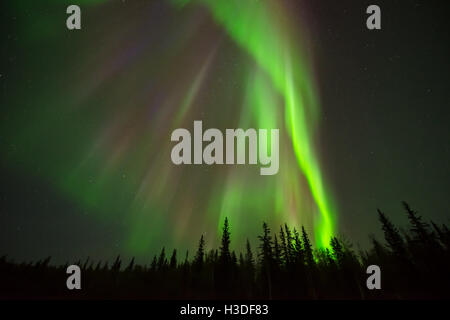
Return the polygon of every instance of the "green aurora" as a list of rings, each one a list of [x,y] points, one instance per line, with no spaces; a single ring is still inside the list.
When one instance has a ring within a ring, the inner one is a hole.
[[[289,2],[248,0],[180,0],[165,4],[160,1],[138,1],[134,9],[119,11],[117,1],[78,1],[83,11],[83,29],[76,35],[54,25],[63,21],[56,13],[66,2],[59,2],[46,24],[46,33],[36,34],[36,21],[27,21],[25,13],[19,20],[18,26],[24,50],[47,45],[54,67],[43,74],[38,88],[9,102],[14,105],[32,107],[20,109],[7,120],[13,124],[2,132],[13,143],[7,159],[11,166],[36,176],[52,185],[84,212],[94,213],[92,222],[115,221],[123,226],[124,233],[120,248],[131,255],[144,256],[162,246],[193,244],[204,233],[209,244],[215,244],[225,216],[229,217],[236,244],[258,232],[259,222],[266,221],[273,227],[285,223],[298,228],[302,225],[314,232],[315,243],[326,248],[336,229],[337,210],[322,172],[316,148],[316,138],[320,119],[319,100],[315,88],[311,58],[307,53],[307,33],[290,19]],[[280,128],[280,171],[273,177],[259,176],[257,166],[174,166],[170,160],[170,132],[176,128],[183,127],[190,129],[194,120],[203,120],[204,126],[220,128]],[[155,21],[151,6],[160,6],[167,15],[162,21]],[[27,5],[20,1],[14,4],[16,12],[25,12]],[[29,67],[29,71],[38,74],[42,68],[37,64]],[[164,31],[163,35],[148,29],[156,27]],[[96,23],[92,17],[103,17],[109,16]]]

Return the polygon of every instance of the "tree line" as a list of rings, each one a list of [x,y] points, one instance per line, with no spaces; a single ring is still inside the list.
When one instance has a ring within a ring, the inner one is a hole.
[[[149,265],[136,264],[134,258],[125,265],[119,255],[112,263],[88,260],[75,262],[82,269],[82,289],[70,291],[66,287],[66,269],[69,264],[57,266],[50,265],[50,257],[37,262],[17,263],[8,260],[6,256],[0,257],[0,297],[94,298],[199,299],[375,299],[448,298],[450,283],[450,231],[446,224],[439,225],[432,221],[427,222],[404,201],[403,207],[409,222],[408,229],[398,229],[384,212],[378,209],[378,216],[384,236],[384,241],[377,240],[374,236],[370,236],[371,244],[367,250],[356,250],[346,237],[331,237],[330,248],[314,248],[304,226],[298,230],[285,224],[274,231],[264,222],[258,240],[258,246],[253,249],[248,239],[244,251],[238,253],[230,247],[231,231],[227,217],[223,224],[220,248],[207,250],[203,234],[199,240],[198,245],[191,258],[189,250],[181,257],[176,249],[168,253],[164,247],[159,254],[154,256]],[[378,265],[381,270],[381,290],[369,290],[366,285],[367,276],[366,269],[369,265]]]

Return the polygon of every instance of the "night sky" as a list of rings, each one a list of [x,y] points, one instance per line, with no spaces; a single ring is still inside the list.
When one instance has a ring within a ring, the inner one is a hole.
[[[240,249],[248,236],[254,245],[264,220],[276,231],[283,222],[298,228],[304,225],[318,246],[324,246],[331,234],[343,234],[361,247],[368,245],[368,234],[382,237],[375,209],[380,208],[399,226],[407,222],[400,203],[403,199],[426,218],[449,224],[450,154],[450,112],[448,6],[444,1],[390,1],[258,0],[224,1],[220,0],[3,1],[1,5],[2,37],[0,73],[1,98],[0,139],[0,253],[21,261],[51,256],[59,262],[81,258],[111,259],[119,253],[146,263],[161,247],[185,249],[194,247],[203,233],[209,247],[217,246],[224,217],[230,218],[233,248]],[[202,120],[204,128],[280,128],[280,168],[277,176],[259,176],[259,166],[192,165],[176,166],[170,161],[170,133],[176,128],[193,129],[193,120]],[[65,24],[67,5],[79,4],[82,11],[82,30],[68,31]],[[382,29],[371,31],[366,28],[366,7],[372,3],[382,7]]]

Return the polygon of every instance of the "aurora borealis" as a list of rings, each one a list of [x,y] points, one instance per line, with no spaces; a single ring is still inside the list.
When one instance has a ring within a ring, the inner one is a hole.
[[[42,205],[33,216],[33,226],[60,230],[51,236],[50,254],[71,258],[64,248],[78,247],[73,254],[109,256],[118,253],[145,259],[163,246],[185,248],[193,246],[203,234],[209,247],[217,245],[224,217],[229,217],[234,243],[237,247],[259,233],[263,220],[275,229],[284,223],[299,229],[303,224],[319,247],[328,247],[330,235],[358,228],[368,212],[384,201],[384,181],[373,182],[379,193],[360,187],[367,171],[374,170],[370,178],[405,177],[404,160],[392,161],[390,154],[396,145],[405,145],[400,133],[378,114],[382,110],[396,113],[385,118],[401,121],[400,107],[390,109],[381,105],[382,100],[397,104],[414,91],[406,86],[403,92],[387,94],[381,81],[367,78],[356,80],[351,76],[361,72],[353,64],[368,68],[375,74],[386,72],[369,45],[367,52],[344,55],[338,37],[364,39],[363,32],[344,20],[325,20],[328,7],[306,1],[219,0],[55,1],[45,0],[42,5],[20,1],[4,5],[11,14],[11,23],[7,30],[12,40],[4,46],[9,63],[2,71],[3,100],[8,107],[2,118],[2,170],[10,172],[9,179],[30,185],[31,200],[19,205],[21,211],[33,211],[37,202]],[[280,162],[278,175],[260,176],[259,167],[247,165],[213,166],[206,165],[176,166],[170,160],[171,148],[170,133],[177,128],[191,128],[194,120],[201,120],[207,128],[280,128]],[[82,30],[69,32],[64,25],[66,4],[80,4],[82,11]],[[418,190],[403,191],[404,183],[389,181],[389,201],[399,201],[422,193]],[[21,188],[11,188],[3,203],[8,213],[1,220],[14,225],[14,205],[20,197]],[[421,96],[413,100],[442,102],[438,76],[435,85],[425,85]],[[440,150],[446,130],[434,125],[435,149]],[[386,136],[378,132],[377,121],[385,121],[387,126]],[[370,34],[368,42],[384,45],[379,35]],[[371,151],[381,156],[376,164],[365,158]],[[428,167],[449,168],[442,165],[418,157]],[[356,17],[358,13],[345,2],[344,6]],[[399,55],[384,49],[387,59]],[[415,164],[408,168],[408,173],[420,171]],[[432,185],[432,174],[421,185]],[[64,235],[66,229],[75,230],[73,236]],[[409,117],[427,118],[417,112]],[[385,80],[392,77],[386,73],[379,76]],[[406,45],[396,50],[408,53]],[[343,12],[334,4],[332,12]],[[411,110],[423,110],[412,103]],[[446,118],[437,112],[431,117]],[[436,96],[429,98],[429,87]],[[426,154],[413,149],[412,154]]]

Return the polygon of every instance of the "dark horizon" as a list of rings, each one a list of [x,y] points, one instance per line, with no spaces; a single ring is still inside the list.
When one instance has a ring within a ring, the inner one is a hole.
[[[23,298],[94,299],[260,299],[305,299],[320,300],[339,299],[366,300],[440,299],[449,297],[448,288],[450,277],[446,271],[450,266],[450,230],[448,226],[426,221],[405,202],[402,203],[409,222],[409,229],[401,232],[380,209],[378,216],[384,235],[384,243],[372,238],[372,248],[358,252],[346,238],[332,238],[330,248],[314,248],[305,229],[297,230],[281,225],[278,232],[263,224],[258,246],[252,247],[247,239],[245,252],[238,253],[230,246],[232,237],[229,223],[226,218],[222,230],[221,244],[219,248],[207,250],[202,234],[196,249],[183,255],[175,249],[171,252],[163,247],[159,255],[154,255],[151,264],[139,265],[134,258],[127,262],[119,254],[114,261],[97,261],[93,258],[75,262],[82,275],[82,283],[77,290],[67,290],[63,284],[71,263],[51,267],[51,257],[31,263],[13,263],[4,256],[0,257],[0,298],[17,299]],[[374,268],[383,274],[379,280],[369,280]],[[369,286],[369,281],[377,290]]]

